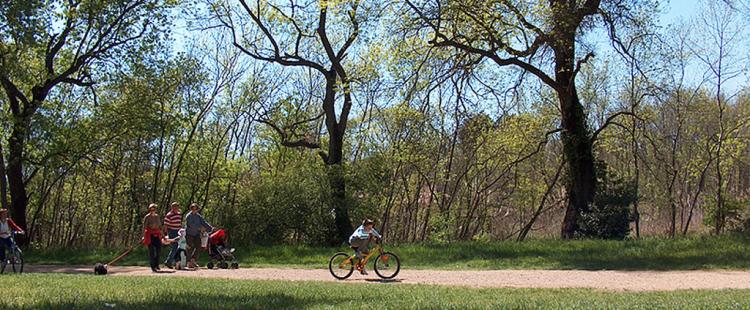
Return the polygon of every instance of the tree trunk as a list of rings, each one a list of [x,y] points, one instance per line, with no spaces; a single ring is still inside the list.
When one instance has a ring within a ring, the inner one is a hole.
[[[8,208],[7,193],[7,186],[6,171],[4,157],[4,152],[2,147],[2,143],[0,143],[0,204],[4,210]]]
[[[637,120],[633,119],[633,127],[631,132],[632,136],[633,152],[634,180],[635,200],[633,204],[633,220],[635,224],[636,239],[640,239],[640,223],[639,200],[640,172],[638,160],[638,143],[636,139],[636,121]],[[636,112],[632,111],[634,113]]]
[[[349,217],[348,207],[346,199],[345,172],[342,162],[343,156],[343,133],[336,131],[328,133],[330,138],[329,143],[328,159],[327,163],[329,184],[330,188],[334,214],[334,220],[338,239],[335,243],[345,242],[349,237],[353,231],[352,223]]]
[[[23,155],[24,145],[26,138],[26,130],[28,123],[27,119],[23,117],[19,120],[18,117],[14,117],[13,129],[9,141],[9,153],[7,174],[10,192],[11,200],[10,210],[11,216],[15,223],[25,230],[27,229],[26,209],[28,204],[28,197],[24,180],[23,171]]]
[[[585,113],[578,97],[574,79],[575,59],[574,33],[571,33],[566,47],[555,48],[556,62],[556,80],[561,88],[557,93],[560,102],[562,126],[562,138],[565,158],[567,162],[569,178],[567,184],[568,202],[563,222],[561,235],[564,240],[574,238],[577,230],[579,217],[581,213],[589,210],[591,202],[593,204],[596,188],[596,178],[591,135],[588,127]]]

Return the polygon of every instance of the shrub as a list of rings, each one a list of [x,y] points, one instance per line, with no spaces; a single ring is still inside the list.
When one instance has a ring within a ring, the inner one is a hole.
[[[635,183],[631,180],[620,178],[612,174],[603,163],[599,163],[599,167],[598,190],[594,202],[587,211],[581,213],[579,218],[577,236],[581,238],[613,239],[621,240],[626,238],[630,231],[630,207],[637,199],[635,188]]]

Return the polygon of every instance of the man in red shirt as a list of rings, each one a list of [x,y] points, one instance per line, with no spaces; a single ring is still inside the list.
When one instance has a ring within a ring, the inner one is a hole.
[[[165,235],[167,235],[169,239],[173,239],[178,236],[178,232],[182,227],[182,216],[180,210],[180,205],[176,202],[171,203],[171,210],[165,215],[164,219],[164,223],[163,227]],[[165,262],[165,265],[170,268],[173,268],[175,257],[178,252],[178,245],[176,242],[171,244],[169,253]]]

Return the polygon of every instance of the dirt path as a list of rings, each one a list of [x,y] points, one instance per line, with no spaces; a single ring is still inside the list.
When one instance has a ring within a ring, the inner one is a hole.
[[[477,287],[548,288],[591,288],[618,291],[660,291],[694,289],[750,289],[750,271],[594,271],[572,270],[501,270],[479,271],[411,270],[402,270],[394,282],[401,283]],[[332,282],[336,281],[325,269],[244,268],[237,270],[212,270],[202,269],[195,271],[174,271],[170,270],[154,274],[146,267],[109,267],[110,274],[116,276],[132,276],[136,275],[165,277],[174,276],[252,280],[321,281]],[[24,272],[93,274],[93,266],[27,266]],[[382,282],[371,271],[369,276],[362,276],[355,273],[346,283]]]

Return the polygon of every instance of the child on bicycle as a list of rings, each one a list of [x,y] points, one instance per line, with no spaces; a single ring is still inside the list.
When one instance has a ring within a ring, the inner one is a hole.
[[[370,238],[374,237],[379,240],[383,238],[374,227],[374,223],[371,219],[366,219],[362,221],[362,225],[358,227],[350,237],[349,240],[350,245],[355,251],[355,255],[357,259],[361,262],[363,258],[363,254],[369,254],[369,250],[368,247]],[[357,270],[363,275],[367,275],[367,273],[364,268],[365,267],[357,263]]]
[[[5,252],[5,248],[11,249],[13,245],[12,239],[10,238],[14,230],[22,235],[25,232],[11,220],[8,216],[8,209],[0,209],[0,261],[3,265],[7,264]]]

